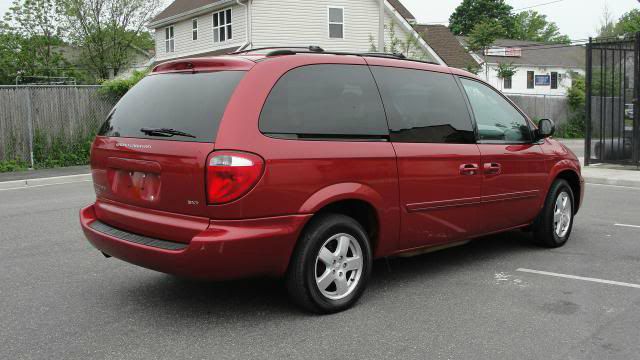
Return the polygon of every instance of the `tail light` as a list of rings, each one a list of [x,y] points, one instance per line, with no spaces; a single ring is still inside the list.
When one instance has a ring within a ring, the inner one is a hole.
[[[231,202],[238,199],[249,192],[257,183],[261,176],[264,168],[264,160],[257,155],[243,152],[221,151],[210,154],[207,160],[207,195],[209,204],[222,204]]]

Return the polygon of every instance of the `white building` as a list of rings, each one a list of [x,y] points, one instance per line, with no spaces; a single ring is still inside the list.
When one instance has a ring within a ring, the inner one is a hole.
[[[571,73],[577,73],[585,76],[585,69],[586,57],[585,48],[581,46],[573,46],[546,44],[528,41],[500,39],[496,41],[492,47],[486,51],[486,63],[478,75],[506,94],[546,95],[565,96],[572,85]],[[503,79],[498,76],[498,64],[512,64],[516,72],[512,77]],[[482,54],[473,54],[479,64],[483,64]],[[465,38],[459,38],[461,42],[465,43]]]
[[[379,26],[379,0],[187,0],[175,0],[150,23],[149,27],[155,29],[156,47],[156,62],[178,58],[224,54],[232,51],[277,46],[304,46],[317,45],[327,50],[359,52],[370,52],[372,44],[377,45]],[[392,23],[397,39],[404,41],[409,37],[417,39],[417,51],[423,58],[445,64],[438,55],[413,28],[415,17],[397,0],[386,0],[385,5],[386,42],[390,43]]]

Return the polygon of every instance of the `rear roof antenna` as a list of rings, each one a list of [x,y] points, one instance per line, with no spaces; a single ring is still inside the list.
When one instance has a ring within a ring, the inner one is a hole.
[[[309,46],[309,51],[312,52],[316,53],[320,53],[324,52],[324,49],[319,46]]]

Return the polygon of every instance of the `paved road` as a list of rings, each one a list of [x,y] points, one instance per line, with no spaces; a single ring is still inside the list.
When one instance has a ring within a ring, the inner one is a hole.
[[[640,190],[590,185],[585,207],[579,216],[571,243],[562,249],[544,250],[529,245],[525,234],[518,232],[483,239],[459,248],[408,259],[391,259],[390,270],[384,261],[376,262],[371,286],[357,307],[345,313],[323,317],[306,315],[292,308],[279,281],[258,280],[223,283],[193,282],[135,267],[114,259],[105,259],[84,240],[77,222],[78,209],[93,199],[90,182],[11,191],[0,191],[0,351],[1,359],[268,359],[602,359],[633,359],[640,355],[640,289],[516,271],[521,268],[640,284],[640,228],[613,226],[617,223],[639,225]]]
[[[582,158],[584,158],[585,150],[585,140],[583,139],[557,139],[562,142],[570,149],[575,153],[577,157]]]

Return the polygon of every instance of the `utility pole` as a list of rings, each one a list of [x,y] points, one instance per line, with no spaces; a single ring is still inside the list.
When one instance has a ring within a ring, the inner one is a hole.
[[[378,45],[378,52],[384,52],[385,45],[384,34],[384,28],[385,6],[385,0],[379,0],[379,24]]]

